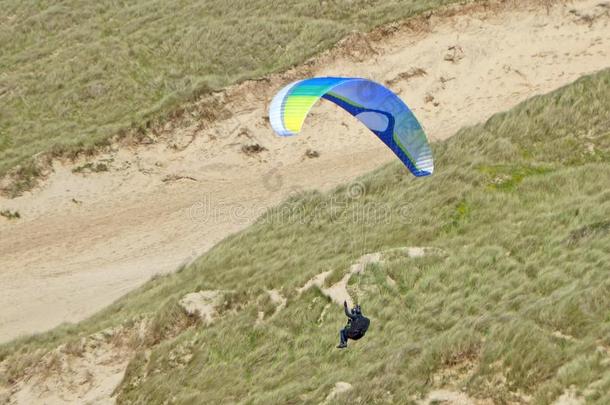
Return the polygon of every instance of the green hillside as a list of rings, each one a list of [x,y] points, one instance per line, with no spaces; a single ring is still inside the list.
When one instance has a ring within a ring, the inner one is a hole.
[[[35,348],[48,348],[114,325],[134,325],[143,318],[150,318],[144,334],[131,342],[136,353],[117,392],[119,402],[160,403],[169,398],[174,403],[319,403],[338,381],[350,382],[354,390],[334,398],[340,403],[408,403],[443,382],[474,396],[504,403],[530,397],[534,403],[549,404],[571,386],[591,403],[610,404],[610,85],[610,70],[605,70],[545,96],[536,97],[475,127],[464,129],[448,140],[434,145],[436,172],[431,178],[415,179],[398,163],[388,164],[354,183],[366,191],[355,198],[352,184],[325,194],[310,192],[289,200],[263,216],[255,225],[223,241],[199,260],[175,274],[156,278],[88,321],[0,347],[0,358],[13,365],[7,378],[17,378],[21,369],[36,359]],[[435,246],[439,253],[417,258],[387,253],[382,263],[370,265],[363,274],[352,276],[349,288],[373,322],[368,335],[342,352],[334,348],[345,317],[334,303],[322,316],[328,301],[315,287],[300,295],[295,290],[320,272],[332,270],[328,283],[336,282],[362,254],[406,246]],[[201,290],[228,290],[218,321],[207,327],[187,315],[177,303],[185,294]],[[269,317],[275,308],[264,289],[278,289],[287,299],[286,307],[260,326],[255,323],[259,309]]]
[[[95,2],[79,0],[47,1],[0,0],[0,167],[0,177],[17,164],[24,164],[26,176],[36,170],[27,164],[32,156],[40,152],[66,153],[91,148],[104,143],[121,130],[143,126],[197,95],[249,78],[256,77],[294,65],[332,45],[353,30],[366,30],[388,21],[402,19],[456,0],[336,0],[330,1],[308,0],[273,2],[262,0],[207,0],[203,1],[185,0],[174,2],[155,0],[122,1],[104,0]]]

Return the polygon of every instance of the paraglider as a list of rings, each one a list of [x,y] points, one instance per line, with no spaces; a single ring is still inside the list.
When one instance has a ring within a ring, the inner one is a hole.
[[[299,133],[309,111],[320,98],[332,101],[360,120],[364,125],[387,145],[413,174],[418,177],[432,175],[434,167],[432,153],[426,136],[420,124],[407,106],[399,97],[386,87],[367,79],[332,77],[317,77],[291,83],[278,92],[271,102],[269,113],[270,123],[275,132],[281,136],[290,136]]]
[[[360,305],[357,305],[349,311],[348,308],[347,302],[344,301],[344,310],[345,314],[348,318],[348,322],[345,328],[340,331],[340,342],[337,348],[341,349],[346,348],[348,339],[358,340],[364,336],[370,324],[370,320],[363,315]]]

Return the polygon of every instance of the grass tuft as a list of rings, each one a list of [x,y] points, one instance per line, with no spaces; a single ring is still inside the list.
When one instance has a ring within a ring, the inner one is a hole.
[[[1,210],[0,212],[0,216],[2,216],[10,220],[14,219],[18,219],[22,217],[18,211],[5,210]]]

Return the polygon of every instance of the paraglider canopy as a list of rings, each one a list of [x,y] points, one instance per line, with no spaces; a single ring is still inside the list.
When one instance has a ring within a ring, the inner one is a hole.
[[[432,174],[434,169],[432,154],[427,138],[420,124],[405,103],[389,89],[375,82],[361,78],[317,77],[291,83],[277,93],[270,106],[269,116],[272,127],[280,136],[289,136],[299,133],[310,109],[321,97],[335,103],[357,118],[385,143],[414,175],[420,177]]]

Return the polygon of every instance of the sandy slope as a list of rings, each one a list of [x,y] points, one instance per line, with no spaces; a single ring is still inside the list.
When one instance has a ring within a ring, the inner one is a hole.
[[[507,109],[532,95],[547,92],[572,81],[580,76],[610,66],[610,2],[584,0],[550,7],[511,4],[489,7],[478,6],[421,19],[411,24],[393,26],[366,36],[355,35],[334,50],[293,71],[264,80],[245,83],[198,102],[202,109],[214,100],[224,111],[216,121],[205,125],[183,117],[167,124],[165,128],[149,135],[150,144],[112,149],[94,160],[108,163],[108,173],[72,174],[73,164],[56,162],[52,173],[42,187],[15,200],[0,199],[0,207],[19,211],[23,219],[11,221],[0,218],[0,342],[22,334],[45,330],[65,321],[75,322],[93,313],[158,273],[170,272],[210,248],[216,242],[251,223],[265,208],[275,204],[297,189],[328,189],[395,158],[350,116],[325,102],[314,110],[300,136],[285,140],[274,136],[265,118],[267,105],[274,92],[289,81],[311,75],[361,76],[389,83],[414,110],[432,139],[445,139],[461,127],[483,121],[493,113]],[[257,143],[267,149],[253,154],[244,153],[242,146]],[[307,148],[320,152],[317,158],[304,157]],[[407,77],[421,68],[426,74]]]

